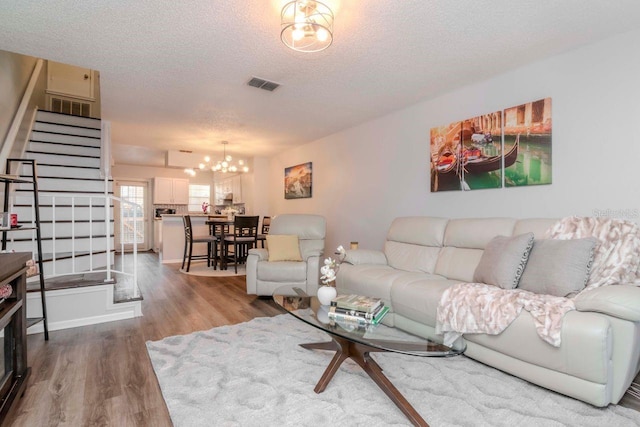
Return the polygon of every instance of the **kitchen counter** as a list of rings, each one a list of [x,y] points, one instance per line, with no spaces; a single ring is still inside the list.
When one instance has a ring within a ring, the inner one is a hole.
[[[185,241],[183,218],[183,214],[163,214],[161,220],[161,230],[162,240],[160,246],[160,259],[163,264],[168,263],[181,263],[183,258]],[[209,228],[205,223],[208,218],[207,214],[191,214],[193,236],[205,235],[209,234]],[[207,243],[195,243],[193,246],[193,255],[205,255],[207,252]]]

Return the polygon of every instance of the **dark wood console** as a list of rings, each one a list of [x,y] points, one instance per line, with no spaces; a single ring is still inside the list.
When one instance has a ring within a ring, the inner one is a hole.
[[[2,343],[3,355],[0,360],[4,364],[0,368],[0,424],[4,425],[8,415],[17,403],[17,399],[23,394],[30,371],[27,365],[26,326],[26,262],[32,258],[31,253],[0,253],[0,286],[10,284],[13,289],[12,295],[0,303],[0,329],[4,330],[4,337],[0,339]]]

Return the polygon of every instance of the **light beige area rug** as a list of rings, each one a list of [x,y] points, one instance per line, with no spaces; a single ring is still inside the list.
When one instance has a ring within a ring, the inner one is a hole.
[[[246,323],[222,327],[147,343],[148,351],[172,419],[175,426],[347,426],[351,427],[406,426],[411,424],[389,399],[355,363],[348,361],[343,364],[325,391],[320,394],[314,393],[313,388],[331,359],[332,352],[305,350],[297,344],[325,340],[328,335],[286,314],[270,318],[258,318]],[[373,355],[387,376],[432,427],[447,426],[529,426],[534,427],[557,426],[614,426],[640,426],[640,412],[614,405],[601,409],[538,387],[462,356],[450,358],[425,358],[386,353]]]

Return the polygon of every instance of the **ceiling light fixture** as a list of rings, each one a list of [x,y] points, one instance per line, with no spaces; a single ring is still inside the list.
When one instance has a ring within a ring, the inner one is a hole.
[[[227,141],[222,141],[224,149],[222,160],[217,161],[214,165],[209,165],[211,158],[210,156],[204,156],[204,163],[200,163],[197,168],[187,168],[183,171],[191,176],[195,176],[197,170],[203,170],[209,169],[214,172],[220,172],[225,173],[229,172],[234,173],[249,172],[249,168],[243,159],[239,159],[236,164],[232,162],[233,159],[231,155],[226,155],[226,146],[230,143]]]
[[[313,0],[297,0],[287,3],[283,8],[281,14],[281,39],[286,46],[294,50],[302,52],[316,52],[321,51],[327,48],[332,44],[333,38],[333,27],[334,17],[330,8],[321,2]]]

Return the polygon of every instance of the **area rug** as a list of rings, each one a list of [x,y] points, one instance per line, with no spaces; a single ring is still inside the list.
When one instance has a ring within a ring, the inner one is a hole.
[[[234,273],[236,272],[232,264],[228,266],[227,270],[220,270],[219,267],[215,270],[211,267],[207,266],[206,261],[192,262],[188,273],[182,269],[179,270],[185,274],[197,276],[212,277],[222,277],[235,276],[246,275],[245,265],[238,265],[238,273]]]
[[[410,425],[407,419],[360,368],[350,361],[344,363],[323,393],[315,394],[313,388],[332,357],[332,352],[306,350],[297,345],[304,342],[325,341],[326,334],[284,313],[273,318],[257,318],[252,321],[147,343],[147,348],[174,426],[401,426]],[[377,352],[374,357],[384,370],[385,374],[431,426],[618,426],[640,426],[640,412],[614,405],[601,409],[538,387],[462,356],[450,358],[425,358]]]

